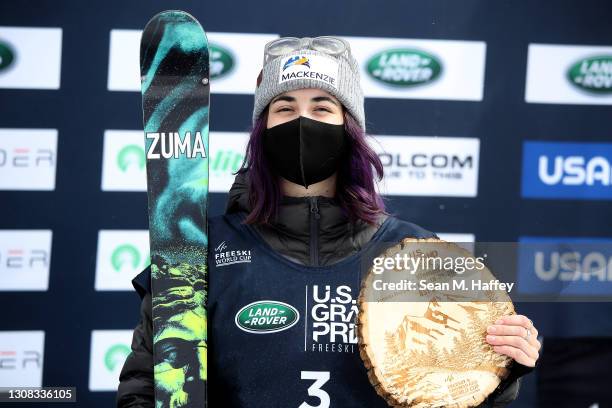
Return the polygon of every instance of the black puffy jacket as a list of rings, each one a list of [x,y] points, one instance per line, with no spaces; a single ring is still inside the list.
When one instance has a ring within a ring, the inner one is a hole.
[[[334,263],[360,250],[363,245],[368,242],[387,216],[381,214],[376,226],[361,222],[354,224],[347,222],[335,200],[324,197],[283,197],[280,205],[278,217],[272,225],[255,227],[266,242],[279,253],[292,260],[307,265],[326,265]],[[135,407],[154,407],[152,323],[151,312],[151,296],[147,289],[135,280],[132,283],[142,299],[140,311],[141,319],[134,331],[130,353],[127,358],[120,374],[120,382],[117,395],[117,406],[122,408]],[[531,368],[515,363],[509,376],[481,406],[504,406],[517,397],[520,383],[520,376],[531,371]],[[238,174],[230,190],[226,213],[249,212],[246,178],[245,174]],[[319,215],[315,223],[313,218],[315,207]],[[209,347],[208,353],[214,353],[213,349]]]

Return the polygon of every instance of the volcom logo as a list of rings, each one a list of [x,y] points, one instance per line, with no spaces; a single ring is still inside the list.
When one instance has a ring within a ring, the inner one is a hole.
[[[241,263],[250,263],[252,258],[251,250],[227,250],[227,245],[225,241],[222,241],[214,250],[215,265],[218,267]]]

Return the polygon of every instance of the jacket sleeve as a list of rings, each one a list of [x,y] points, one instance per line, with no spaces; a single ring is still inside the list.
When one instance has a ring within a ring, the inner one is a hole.
[[[152,308],[151,299],[151,293],[136,285],[133,280],[133,283],[142,299],[140,310],[141,320],[134,330],[131,345],[131,351],[126,359],[119,378],[119,385],[116,400],[117,408],[153,408],[155,404],[153,372],[152,323],[151,312]],[[146,269],[142,274],[146,274]]]
[[[507,378],[502,381],[494,392],[488,397],[483,406],[492,407],[504,407],[516,399],[518,396],[521,381],[521,377],[533,371],[536,367],[529,367],[513,361],[510,372]]]

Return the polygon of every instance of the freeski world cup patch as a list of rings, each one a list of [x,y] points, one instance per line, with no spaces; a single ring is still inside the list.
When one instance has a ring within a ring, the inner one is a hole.
[[[301,79],[314,79],[331,85],[338,89],[337,79],[338,75],[338,64],[334,59],[325,56],[305,54],[294,54],[281,59],[281,66],[278,85],[289,81]]]

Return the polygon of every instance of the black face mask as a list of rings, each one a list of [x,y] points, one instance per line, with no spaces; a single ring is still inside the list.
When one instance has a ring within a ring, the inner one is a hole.
[[[339,164],[347,149],[347,143],[344,125],[335,125],[300,116],[300,117],[265,130],[263,136],[263,145],[264,153],[274,173],[292,182],[306,187],[330,177],[338,168]]]

